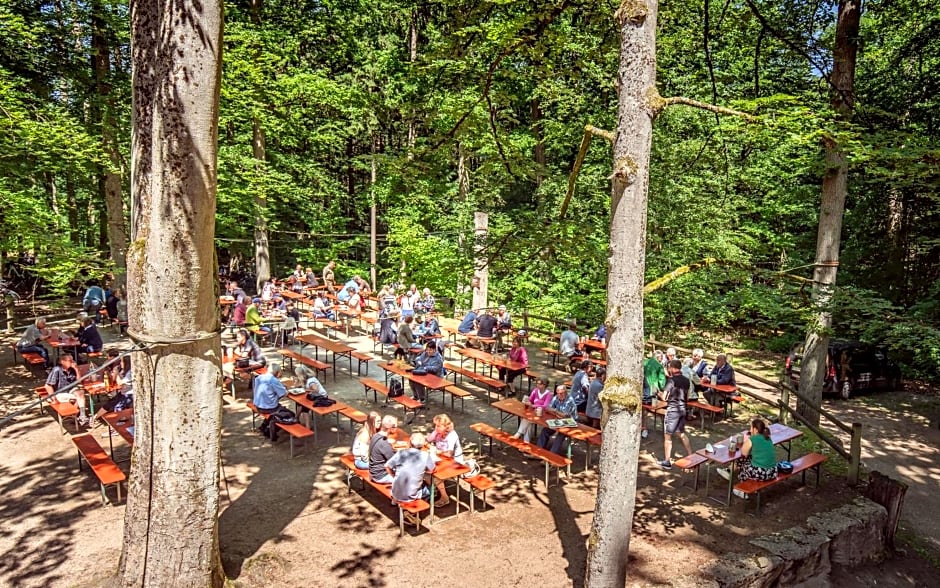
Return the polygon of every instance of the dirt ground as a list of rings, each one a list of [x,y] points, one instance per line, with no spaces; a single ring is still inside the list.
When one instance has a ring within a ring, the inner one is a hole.
[[[583,446],[576,447],[572,475],[545,489],[542,466],[512,450],[479,456],[483,472],[498,483],[487,495],[488,509],[470,514],[463,505],[458,516],[453,501],[432,524],[399,538],[396,511],[371,488],[347,490],[339,459],[352,441],[347,420],[321,419],[319,439],[290,461],[286,436],[274,445],[251,431],[251,413],[243,404],[250,394],[243,384],[234,400],[226,396],[223,425],[223,482],[221,486],[220,540],[224,567],[234,586],[401,586],[412,582],[472,586],[581,586],[585,560],[585,538],[590,528],[597,478],[595,469],[585,471]],[[75,451],[53,418],[33,408],[0,431],[0,586],[102,586],[115,569],[121,546],[124,505],[102,506],[94,477],[78,471]],[[662,458],[662,434],[653,434],[643,443],[631,553],[630,586],[693,586],[718,555],[731,551],[752,551],[747,539],[800,524],[810,514],[832,508],[856,496],[839,475],[824,473],[821,488],[788,483],[766,495],[760,518],[753,514],[753,503],[736,500],[730,509],[707,499],[704,487],[693,492],[690,475],[659,469],[654,460]],[[912,482],[903,529],[912,539],[906,553],[882,565],[835,573],[835,586],[934,586],[938,571],[916,553],[930,553],[940,540],[937,517],[920,516],[917,512],[936,512],[939,437],[927,414],[937,407],[912,392],[834,403],[849,421],[859,420],[876,435],[866,436],[865,465]],[[8,336],[0,353],[0,415],[7,415],[28,404],[43,375],[13,364]],[[487,405],[482,391],[476,391],[463,412],[451,412],[467,453],[478,454],[477,439],[467,425],[481,421],[498,425],[498,412]],[[743,427],[752,414],[747,403],[704,434],[696,421],[691,436],[694,450]],[[376,408],[364,398],[361,385],[341,368],[334,382],[330,375],[325,383],[331,395],[367,411]],[[432,415],[445,411],[438,400],[408,428],[427,431]],[[564,376],[542,364],[544,354],[530,347],[530,362],[555,380]],[[360,349],[372,352],[371,341],[355,336],[348,339]],[[117,459],[127,459],[130,449],[115,437]],[[712,480],[711,494],[718,497],[721,485]],[[381,378],[383,372],[372,365],[369,375]],[[382,407],[383,412],[400,415],[400,409]],[[461,503],[468,504],[468,494],[461,488]],[[104,328],[106,340],[115,336]]]

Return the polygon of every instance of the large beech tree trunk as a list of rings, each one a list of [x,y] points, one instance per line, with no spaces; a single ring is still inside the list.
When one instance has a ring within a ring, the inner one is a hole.
[[[266,214],[267,203],[265,182],[261,181],[255,190],[255,208],[256,212],[254,238],[255,246],[256,292],[261,292],[263,284],[271,278],[271,263]],[[259,121],[254,118],[252,145],[253,156],[257,163],[258,174],[263,174],[266,157],[266,142],[264,130]]]
[[[111,91],[110,46],[105,9],[101,0],[97,0],[92,3],[92,37],[95,50],[93,57],[93,66],[99,103],[98,108],[101,131],[102,148],[108,155],[110,166],[101,170],[99,180],[101,193],[105,202],[107,239],[112,260],[115,267],[115,276],[118,283],[124,284],[125,278],[127,235],[121,177],[121,158],[114,126],[113,101],[110,95]]]
[[[823,178],[813,288],[813,299],[816,310],[805,341],[801,368],[800,391],[818,406],[822,401],[823,382],[832,316],[828,309],[836,282],[839,258],[843,217],[847,192],[848,162],[846,154],[837,137],[826,137],[824,141],[826,171]],[[830,93],[830,105],[838,121],[846,122],[851,119],[855,101],[854,84],[861,10],[861,0],[840,0],[837,20]],[[798,401],[797,410],[813,423],[819,424],[819,414],[803,401]]]
[[[222,36],[222,6],[220,0],[135,0],[131,2],[131,34],[133,69],[132,192],[132,239],[128,253],[128,284],[130,331],[137,340],[152,345],[148,351],[134,354],[136,397],[135,433],[120,566],[122,586],[222,586],[223,579],[218,542],[218,524],[221,399],[218,388],[220,352],[213,248],[217,174],[217,132]]]
[[[619,91],[618,124],[614,141],[607,316],[609,352],[608,376],[600,398],[604,407],[603,430],[604,442],[601,447],[598,490],[594,518],[588,541],[586,588],[608,588],[626,585],[628,550],[634,510],[642,412],[643,300],[649,163],[653,123],[659,106],[653,106],[656,90],[656,30],[658,3],[654,0],[624,0],[616,14],[621,34],[620,59],[617,80]]]

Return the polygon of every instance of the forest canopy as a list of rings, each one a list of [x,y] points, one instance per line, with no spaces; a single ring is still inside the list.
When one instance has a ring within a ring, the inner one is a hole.
[[[377,205],[379,282],[404,279],[467,306],[462,290],[472,273],[473,212],[487,211],[490,300],[541,315],[576,318],[592,327],[603,319],[606,297],[611,161],[610,144],[597,136],[588,150],[565,216],[560,213],[586,124],[612,131],[616,125],[617,26],[612,16],[617,4],[562,0],[525,2],[248,0],[226,3],[219,143],[217,241],[220,263],[236,258],[251,273],[258,226],[269,241],[272,274],[283,275],[299,261],[317,268],[336,258],[338,277],[369,272],[370,206]],[[842,123],[830,110],[828,98],[834,13],[833,2],[666,0],[660,6],[658,41],[659,95],[681,96],[746,112],[748,119],[680,105],[668,107],[656,121],[650,176],[646,282],[703,259],[715,259],[646,295],[646,331],[692,343],[704,342],[703,333],[728,335],[777,352],[802,339],[810,314],[810,291],[823,164],[823,140],[837,138],[851,163],[832,336],[887,344],[902,358],[909,374],[940,377],[940,166],[938,88],[940,81],[940,6],[926,0],[870,0],[862,17],[854,119]],[[54,297],[76,291],[87,278],[116,270],[109,210],[128,223],[130,115],[128,6],[124,1],[14,0],[0,4],[0,250],[5,274],[24,295],[41,279],[39,292]],[[108,180],[120,183],[124,207],[107,202]]]

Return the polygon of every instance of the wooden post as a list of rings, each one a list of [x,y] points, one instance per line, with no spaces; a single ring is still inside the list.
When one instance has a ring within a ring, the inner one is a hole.
[[[779,418],[779,422],[786,425],[789,419],[789,411],[785,408],[789,406],[789,388],[784,385],[780,385],[780,397]]]
[[[885,507],[888,514],[885,529],[885,539],[888,546],[894,549],[894,539],[899,522],[905,495],[909,486],[884,475],[877,471],[873,471],[870,475],[866,496],[873,501]]]
[[[474,276],[477,280],[473,288],[472,306],[474,310],[488,308],[488,262],[487,245],[488,223],[488,214],[484,212],[474,212]]]
[[[370,280],[373,291],[377,290],[377,270],[376,266],[377,260],[376,256],[377,248],[377,213],[375,191],[375,186],[377,178],[376,154],[376,142],[373,138],[372,148],[371,167],[370,200],[371,200],[370,213]]]
[[[859,477],[861,444],[862,437],[861,432],[863,426],[859,423],[853,423],[852,427],[849,468],[848,475],[848,485],[853,486],[858,484]]]

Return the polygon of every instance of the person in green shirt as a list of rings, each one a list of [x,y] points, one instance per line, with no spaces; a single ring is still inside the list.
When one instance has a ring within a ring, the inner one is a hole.
[[[261,302],[261,298],[254,298],[247,308],[245,318],[245,327],[250,330],[257,329],[261,331],[266,335],[271,333],[271,328],[263,324],[263,320],[260,312],[258,306]]]
[[[664,368],[662,363],[663,355],[662,351],[658,350],[654,350],[649,357],[643,362],[643,404],[652,404],[658,393],[665,389],[666,383],[666,377]],[[644,419],[641,420],[641,436],[645,439],[648,435]]]
[[[749,434],[745,437],[741,449],[742,456],[738,461],[738,481],[753,480],[765,481],[774,479],[777,474],[777,467],[776,456],[768,425],[761,419],[754,419],[751,423]],[[717,473],[727,480],[731,475],[727,470],[719,469]],[[736,496],[746,499],[747,495],[738,490],[733,490]]]

